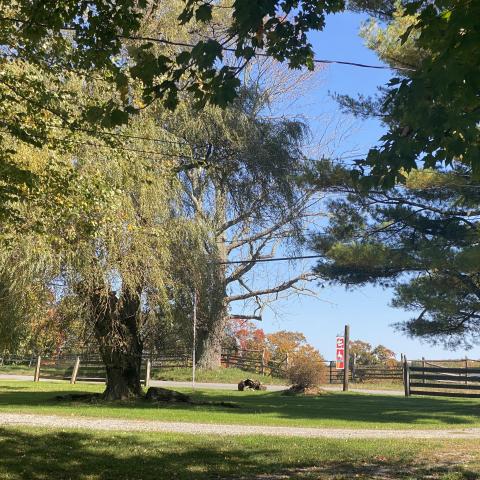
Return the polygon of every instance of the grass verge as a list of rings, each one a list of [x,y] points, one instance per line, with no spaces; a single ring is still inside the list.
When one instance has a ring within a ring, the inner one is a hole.
[[[106,402],[90,403],[56,401],[54,396],[67,393],[102,392],[103,385],[58,383],[8,382],[1,381],[0,386],[0,412],[14,412],[82,416],[208,423],[296,426],[340,428],[366,428],[395,429],[480,427],[480,401],[476,399],[459,399],[431,397],[412,397],[408,398],[383,395],[369,395],[356,392],[344,393],[330,392],[317,396],[283,396],[277,392],[246,392],[211,390],[197,391],[193,393],[194,398],[201,401],[220,402],[236,402],[240,408],[233,409],[212,405],[152,404],[145,401],[110,403]],[[180,389],[185,392],[192,393],[190,389]]]
[[[206,371],[200,369],[196,371],[196,381],[203,383],[216,383],[237,384],[242,380],[249,378],[254,378],[268,385],[284,385],[289,382],[284,378],[274,377],[260,374],[253,372],[246,371],[236,368],[231,367],[229,368],[222,368],[210,371]],[[170,369],[154,369],[152,372],[152,378],[156,380],[181,381],[191,382],[192,378],[192,372],[191,368],[174,368]]]

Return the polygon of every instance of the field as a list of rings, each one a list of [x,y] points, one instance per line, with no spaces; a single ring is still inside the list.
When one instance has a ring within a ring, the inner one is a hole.
[[[152,420],[234,424],[294,426],[305,427],[403,429],[419,428],[426,429],[467,427],[480,426],[480,400],[419,397],[406,398],[398,396],[364,394],[359,392],[327,392],[317,396],[285,396],[278,392],[245,392],[212,390],[196,391],[192,397],[199,401],[235,403],[240,408],[229,408],[213,405],[157,405],[142,401],[132,403],[126,402],[117,404],[103,403],[59,402],[53,397],[70,392],[101,392],[102,385],[84,384],[71,385],[63,382],[2,382],[0,384],[0,412],[15,412],[45,414],[71,415]],[[183,390],[191,394],[189,389]]]
[[[230,367],[211,371],[205,370],[198,370],[196,373],[196,381],[207,383],[226,383],[237,384],[238,382],[247,378],[255,378],[268,385],[274,384],[281,385],[286,385],[289,381],[284,378],[274,377],[267,375],[263,376],[253,372],[246,371],[236,368]],[[171,369],[154,369],[152,372],[152,379],[159,380],[191,381],[192,377],[192,368],[173,368]]]
[[[479,478],[480,460],[478,449],[472,441],[425,441],[373,440],[367,441],[253,437],[210,437],[170,434],[134,434],[75,431],[36,430],[28,428],[0,429],[0,479],[5,480],[42,480],[46,479],[71,480],[154,480],[167,478],[191,480],[216,479],[275,480],[288,479],[390,479],[469,480]]]
[[[303,480],[390,479],[470,480],[480,478],[480,451],[476,440],[342,439],[254,436],[231,436],[84,430],[73,428],[54,428],[49,424],[48,428],[17,426],[0,427],[0,479],[5,480],[105,480],[202,479],[269,480],[298,479]],[[480,426],[480,401],[430,398],[412,398],[356,393],[325,393],[318,396],[283,396],[277,392],[247,392],[207,390],[193,392],[193,399],[212,402],[231,401],[239,407],[234,409],[216,405],[153,405],[143,401],[115,404],[104,402],[91,403],[57,401],[54,397],[59,394],[101,391],[103,385],[83,384],[71,385],[65,382],[40,382],[0,381],[0,413],[16,413],[53,414],[71,418],[73,425],[75,417],[112,418],[229,424],[265,425],[322,427],[326,428],[429,429],[446,428],[450,431],[457,428]]]

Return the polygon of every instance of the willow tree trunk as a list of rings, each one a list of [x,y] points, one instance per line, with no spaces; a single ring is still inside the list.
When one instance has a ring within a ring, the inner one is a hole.
[[[222,346],[225,335],[225,329],[228,319],[228,314],[227,305],[222,301],[222,307],[211,320],[206,327],[199,332],[198,357],[197,367],[206,370],[214,370],[221,367],[221,356]]]
[[[209,296],[208,303],[209,307],[206,320],[199,333],[198,353],[199,351],[197,366],[202,369],[209,370],[213,370],[221,367],[221,354],[222,346],[225,336],[225,328],[228,321],[228,311],[226,278],[228,254],[225,229],[221,229],[216,239],[217,251],[217,265],[213,281],[214,285],[210,285]],[[216,185],[215,196],[215,224],[222,225],[226,223],[227,219],[227,197],[226,192],[221,185]]]
[[[100,354],[106,369],[106,388],[102,397],[107,400],[122,400],[142,396],[141,373],[140,375],[143,346],[140,334],[141,321],[140,308],[140,293],[123,292],[119,298],[111,291],[107,297],[98,293],[91,296],[91,301],[94,313],[95,336],[99,346]]]

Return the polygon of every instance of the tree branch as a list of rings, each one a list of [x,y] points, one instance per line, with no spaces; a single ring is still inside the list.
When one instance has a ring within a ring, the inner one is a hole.
[[[231,302],[241,300],[245,300],[254,297],[278,293],[287,290],[293,286],[297,283],[304,280],[309,280],[317,276],[312,273],[308,272],[309,273],[304,273],[279,285],[275,287],[252,291],[246,286],[244,282],[241,282],[242,286],[247,289],[247,293],[235,295],[227,297],[227,302]]]

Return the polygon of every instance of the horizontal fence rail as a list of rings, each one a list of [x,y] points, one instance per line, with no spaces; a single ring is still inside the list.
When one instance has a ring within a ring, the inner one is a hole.
[[[32,375],[37,382],[38,378],[57,380],[70,380],[73,384],[77,381],[106,382],[106,369],[100,355],[95,353],[83,353],[78,355],[72,354],[65,354],[52,357],[11,355],[0,356],[0,372],[5,371],[12,374]],[[268,359],[264,350],[223,350],[221,356],[221,366],[228,368],[235,368],[257,374],[276,376],[283,376],[288,363],[288,355],[280,359]],[[181,353],[177,351],[158,354],[143,353],[141,363],[141,375],[147,384],[149,379],[161,376],[161,372],[181,368],[192,368],[192,358],[190,353]]]
[[[361,383],[371,381],[382,380],[396,382],[394,381],[402,382],[402,367],[400,361],[398,364],[389,366],[383,365],[356,365],[351,363],[349,370],[349,378],[351,382]],[[328,370],[328,379],[330,384],[343,383],[344,373],[344,369],[336,369],[336,361],[326,362]]]
[[[77,354],[64,354],[53,357],[41,357],[39,374],[42,378],[70,380],[74,377],[74,381],[92,381],[104,382],[106,378],[106,370],[100,354],[91,352]],[[288,354],[275,358],[269,358],[268,352],[261,350],[224,349],[221,354],[221,366],[227,368],[236,368],[251,373],[281,377],[285,376],[290,363]],[[163,376],[161,372],[182,368],[192,368],[192,355],[188,352],[181,352],[177,350],[151,354],[147,352],[142,355],[142,376],[146,373],[148,360],[150,364],[150,374],[153,379]],[[402,368],[400,362],[396,365],[361,365],[352,363],[349,373],[350,380],[357,383],[380,380],[397,381],[402,381]],[[37,356],[5,355],[0,358],[0,374],[3,368],[9,368],[9,373],[29,374],[36,377],[37,363]],[[325,361],[327,383],[334,384],[343,383],[344,370],[336,369],[336,361]],[[78,357],[80,363],[75,368]]]
[[[437,360],[435,361],[422,359],[421,361],[414,361],[408,362],[405,360],[403,365],[405,392],[405,396],[416,395],[480,398],[480,361],[467,359],[459,360]]]

